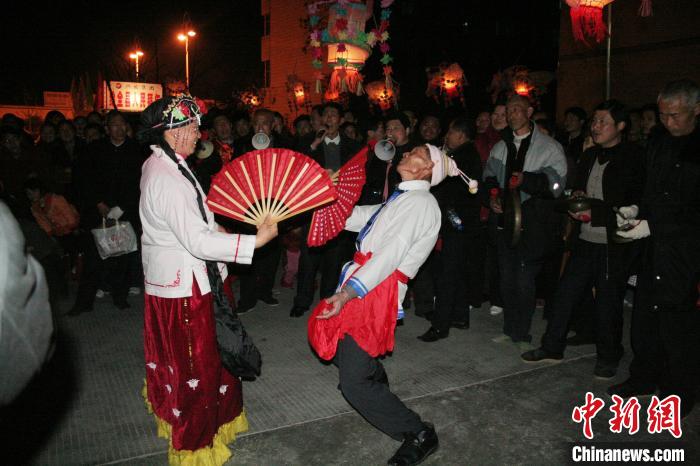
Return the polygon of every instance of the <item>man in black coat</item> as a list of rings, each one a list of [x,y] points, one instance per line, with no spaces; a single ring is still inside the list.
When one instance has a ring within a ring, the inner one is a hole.
[[[262,301],[271,306],[277,306],[280,302],[273,296],[272,291],[277,270],[281,256],[280,240],[276,238],[264,246],[258,249],[250,267],[244,267],[238,266],[234,268],[235,272],[240,278],[240,299],[237,310],[238,313],[244,313],[254,308],[258,300]],[[252,120],[254,134],[262,133],[270,138],[269,148],[289,148],[291,143],[273,131],[273,112],[268,109],[259,109],[254,112]],[[234,145],[235,158],[255,149],[252,145],[252,138],[238,139]]]
[[[431,328],[418,338],[426,342],[432,342],[448,337],[450,327],[465,329],[469,327],[469,307],[480,305],[483,291],[485,248],[485,232],[480,220],[481,202],[476,192],[470,192],[466,183],[458,177],[447,179],[432,189],[440,207],[442,218],[440,233],[441,243],[440,251],[435,254],[435,274],[436,294],[435,309]],[[454,159],[459,169],[474,180],[480,180],[482,176],[482,169],[480,157],[472,141],[474,130],[470,121],[460,117],[451,122],[447,135],[448,155]]]
[[[637,248],[633,243],[617,244],[614,239],[617,224],[614,208],[640,203],[643,185],[642,156],[640,146],[622,141],[628,122],[628,112],[620,102],[611,99],[599,105],[594,112],[591,130],[595,146],[583,153],[578,164],[577,179],[573,181],[574,194],[592,199],[590,209],[569,213],[580,224],[580,231],[572,245],[572,254],[553,298],[552,311],[540,348],[523,353],[522,358],[526,363],[562,359],[570,320],[575,307],[595,288],[594,307],[586,310],[596,324],[596,342],[598,359],[594,371],[595,377],[608,379],[615,376],[619,361],[622,356],[623,302],[627,283]]]
[[[306,242],[309,226],[307,222],[302,230],[302,240],[297,279],[297,293],[294,300],[294,304],[290,312],[290,317],[300,317],[307,311],[313,302],[315,277],[317,272],[321,267],[320,299],[332,296],[335,292],[342,264],[352,253],[352,240],[344,233],[320,247],[309,248]],[[323,106],[321,114],[325,127],[323,131],[317,132],[313,141],[298,148],[298,150],[310,156],[323,167],[330,172],[335,172],[360,150],[360,143],[339,133],[339,128],[343,121],[343,111],[340,105],[333,103],[328,103]]]
[[[139,260],[137,252],[102,260],[99,256],[90,230],[102,226],[102,219],[106,217],[112,208],[118,207],[124,212],[119,221],[129,221],[139,239],[140,227],[139,209],[141,166],[145,158],[138,143],[126,135],[127,123],[124,115],[117,111],[111,111],[106,118],[107,138],[96,141],[89,146],[84,159],[80,161],[81,168],[78,172],[80,179],[75,182],[81,191],[80,196],[83,200],[81,211],[81,227],[85,230],[82,238],[84,257],[83,270],[75,303],[69,314],[76,315],[84,312],[91,311],[103,265],[108,272],[108,279],[111,283],[113,303],[120,309],[128,308],[127,296],[129,291],[129,273],[138,267]]]
[[[693,409],[700,376],[700,311],[697,306],[700,277],[700,167],[700,129],[696,120],[700,114],[700,86],[688,79],[668,83],[661,92],[658,99],[661,122],[668,132],[649,142],[645,158],[646,180],[641,204],[619,208],[619,223],[636,225],[620,236],[636,239],[647,238],[640,272],[638,277],[632,325],[632,348],[635,355],[630,367],[630,377],[624,382],[610,387],[607,392],[624,397],[652,394],[658,389],[662,398],[675,393],[681,400],[681,416],[686,415]]]

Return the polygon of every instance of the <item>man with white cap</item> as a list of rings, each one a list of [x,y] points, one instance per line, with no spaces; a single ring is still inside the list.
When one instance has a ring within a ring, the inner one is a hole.
[[[416,465],[438,449],[438,438],[432,425],[426,423],[389,390],[387,374],[377,358],[393,350],[395,325],[406,290],[406,282],[415,275],[435,245],[441,223],[440,208],[429,190],[448,176],[463,176],[452,160],[433,145],[420,145],[404,155],[397,167],[402,181],[384,204],[355,207],[344,229],[358,232],[355,257],[343,267],[336,294],[321,302],[313,312],[308,325],[310,344],[322,359],[333,360],[339,369],[340,388],[346,399],[365,419],[391,437],[404,442],[387,464],[394,465]]]

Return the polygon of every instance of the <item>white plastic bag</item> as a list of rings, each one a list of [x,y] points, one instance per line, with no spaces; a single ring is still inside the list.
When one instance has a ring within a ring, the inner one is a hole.
[[[107,227],[104,218],[102,228],[98,228],[91,230],[99,254],[102,259],[118,256],[136,251],[138,247],[136,234],[129,222],[121,222],[117,221],[113,226]]]

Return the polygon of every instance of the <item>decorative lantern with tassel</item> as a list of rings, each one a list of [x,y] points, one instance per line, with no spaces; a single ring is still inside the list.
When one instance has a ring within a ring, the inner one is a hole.
[[[384,113],[396,104],[396,94],[397,88],[394,84],[391,89],[386,87],[385,81],[374,81],[366,85],[366,90],[369,101],[380,108]]]
[[[302,109],[310,112],[310,107],[311,107],[308,96],[309,92],[309,85],[294,75],[289,75],[286,84],[288,101],[288,105],[291,113],[298,113]]]
[[[572,31],[575,39],[584,43],[589,43],[589,40],[599,43],[603,41],[608,33],[607,28],[603,21],[603,7],[615,0],[565,0],[570,7],[570,13],[572,24]]]
[[[428,88],[425,94],[439,103],[441,96],[446,106],[450,106],[454,100],[458,99],[464,104],[463,93],[463,89],[466,84],[466,80],[461,66],[457,63],[448,64],[444,63],[436,67],[426,69],[428,76]]]
[[[328,28],[322,33],[322,41],[327,45],[328,53],[327,61],[333,68],[328,88],[332,92],[352,92],[360,96],[363,91],[362,76],[359,72],[364,65],[370,53],[369,47],[366,43],[365,24],[369,16],[366,5],[361,2],[355,2],[345,1],[332,5],[329,9]]]
[[[251,88],[238,93],[237,93],[236,97],[246,106],[251,109],[254,109],[262,105],[264,98],[256,88]]]

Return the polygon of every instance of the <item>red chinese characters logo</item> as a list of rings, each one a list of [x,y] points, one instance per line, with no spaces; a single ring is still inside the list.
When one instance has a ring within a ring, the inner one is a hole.
[[[603,407],[605,403],[602,399],[596,397],[590,392],[586,392],[586,401],[584,405],[575,407],[572,413],[572,420],[577,423],[583,422],[583,432],[585,437],[589,439],[593,439],[592,420]]]
[[[682,434],[680,419],[680,398],[676,395],[671,395],[659,401],[658,397],[653,396],[647,410],[648,428],[648,433],[659,433],[665,430],[669,431],[675,438],[680,438]]]
[[[639,430],[639,415],[640,405],[637,399],[634,396],[625,403],[623,399],[617,395],[612,395],[613,404],[609,409],[614,414],[613,418],[609,421],[610,431],[614,433],[621,433],[623,428],[627,429],[629,434],[636,434]]]
[[[680,398],[676,395],[671,395],[660,401],[657,396],[653,396],[647,409],[647,431],[651,434],[667,431],[676,438],[680,438],[682,434],[680,411]],[[641,405],[636,397],[632,397],[625,402],[620,396],[612,395],[613,404],[608,409],[614,414],[608,423],[612,433],[622,433],[625,428],[630,435],[636,434],[639,430],[639,416]],[[592,421],[605,405],[603,400],[594,396],[591,392],[587,392],[584,405],[574,407],[572,414],[572,420],[577,423],[583,423],[582,427],[584,436],[588,439],[593,439],[594,435],[592,427]]]

